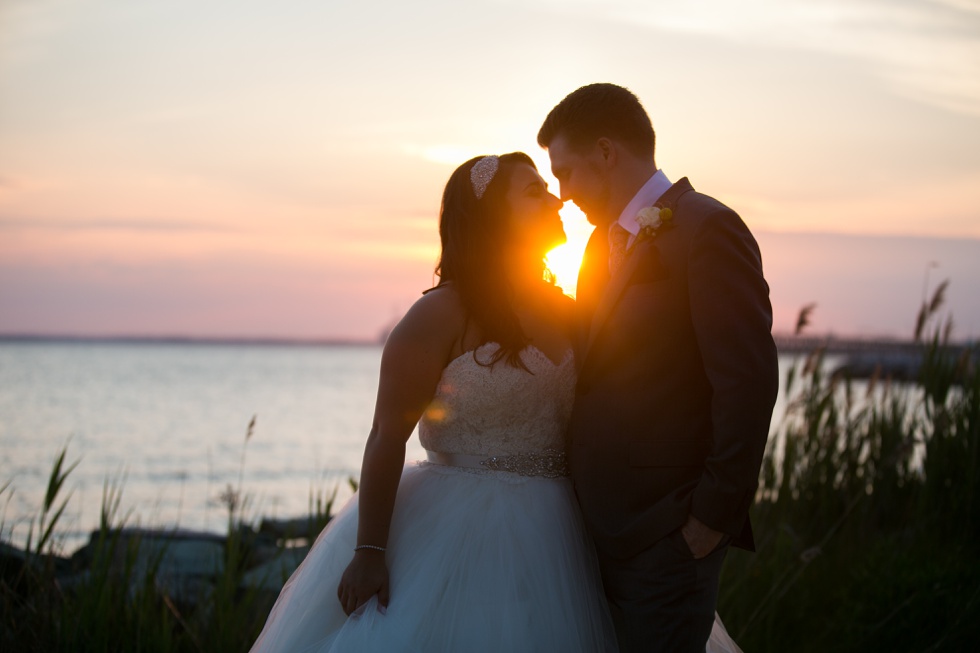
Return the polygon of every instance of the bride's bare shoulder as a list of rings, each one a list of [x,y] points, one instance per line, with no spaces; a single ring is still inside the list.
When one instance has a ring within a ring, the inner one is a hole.
[[[444,348],[451,349],[459,339],[465,328],[465,312],[458,294],[450,284],[443,284],[427,292],[413,304],[389,335],[389,344],[419,344],[440,349]]]
[[[445,283],[428,290],[415,303],[409,311],[406,317],[410,315],[415,319],[425,322],[435,321],[441,323],[447,323],[461,326],[465,320],[465,311],[459,294],[452,283]]]

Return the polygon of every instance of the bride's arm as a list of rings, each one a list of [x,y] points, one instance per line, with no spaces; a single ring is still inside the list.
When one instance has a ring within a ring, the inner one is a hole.
[[[462,327],[462,312],[453,293],[443,290],[427,294],[415,304],[389,335],[383,351],[378,395],[372,428],[365,447],[359,491],[357,544],[385,548],[396,494],[405,459],[405,444],[432,398],[443,370],[450,359]],[[381,606],[388,605],[388,576],[384,552],[370,547],[356,551],[340,582],[337,595],[346,614],[350,614],[377,593]]]

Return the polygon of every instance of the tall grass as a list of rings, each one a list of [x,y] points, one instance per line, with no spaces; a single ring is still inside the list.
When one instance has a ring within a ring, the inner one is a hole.
[[[32,523],[25,551],[5,546],[0,561],[0,651],[89,652],[178,652],[247,651],[261,628],[277,592],[270,592],[243,581],[247,570],[256,564],[257,541],[261,538],[247,518],[242,472],[236,488],[228,487],[224,501],[228,511],[228,536],[224,538],[219,563],[203,577],[176,576],[166,543],[142,541],[147,532],[126,527],[130,514],[121,514],[122,482],[105,482],[98,526],[89,544],[70,559],[61,558],[56,529],[69,497],[64,495],[65,480],[77,463],[65,467],[67,446],[56,455],[38,519]],[[329,519],[335,493],[311,492],[307,532],[313,538]],[[245,445],[251,437],[255,422],[254,417],[247,430]],[[0,488],[0,496],[10,488],[6,485]]]
[[[951,320],[937,321],[944,284],[920,315],[915,332],[923,354],[918,381],[899,385],[876,373],[859,393],[850,378],[829,372],[823,351],[818,350],[797,362],[787,376],[785,391],[791,402],[766,455],[752,517],[757,536],[757,554],[732,551],[723,574],[720,612],[746,651],[972,651],[980,637],[980,505],[977,498],[980,454],[980,377],[975,350],[950,347]]]

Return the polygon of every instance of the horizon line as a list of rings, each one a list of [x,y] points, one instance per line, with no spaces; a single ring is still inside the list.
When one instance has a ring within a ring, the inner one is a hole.
[[[75,343],[128,344],[248,345],[317,346],[384,346],[387,335],[385,331],[380,337],[302,337],[280,336],[232,336],[154,335],[125,334],[105,335],[64,334],[0,333],[0,343]],[[851,343],[893,345],[903,346],[929,344],[924,341],[917,341],[913,338],[882,334],[848,335],[831,332],[821,333],[794,334],[790,332],[773,332],[772,337],[780,350],[796,350],[809,347]],[[965,338],[948,342],[952,346],[970,346],[976,344],[976,339]]]
[[[95,343],[114,344],[134,343],[143,344],[262,345],[287,345],[306,346],[310,345],[355,346],[378,345],[383,344],[384,338],[324,337],[258,336],[231,336],[157,335],[121,334],[107,335],[64,334],[0,333],[0,342]]]

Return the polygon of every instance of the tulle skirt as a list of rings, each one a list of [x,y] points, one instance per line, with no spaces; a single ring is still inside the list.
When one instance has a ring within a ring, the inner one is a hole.
[[[256,653],[438,652],[591,653],[617,651],[614,631],[603,592],[593,546],[585,530],[569,480],[531,477],[415,462],[404,469],[396,500],[386,556],[389,567],[391,594],[387,612],[380,612],[376,596],[348,618],[342,610],[336,593],[340,578],[353,555],[357,526],[357,494],[320,535],[302,564],[287,581],[252,651]],[[716,616],[706,653],[742,653]]]
[[[304,562],[286,583],[252,652],[386,652],[587,652],[616,651],[615,635],[603,593],[592,543],[587,536],[569,481],[472,470],[417,462],[405,468],[397,494],[386,554],[390,575],[390,600],[386,613],[379,612],[376,596],[348,618],[342,610],[336,593],[340,577],[353,555],[357,525],[357,498],[356,494],[319,536]]]

